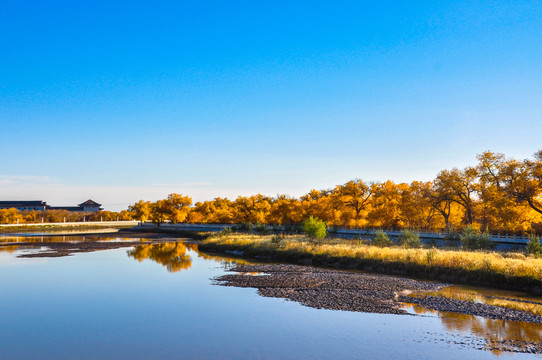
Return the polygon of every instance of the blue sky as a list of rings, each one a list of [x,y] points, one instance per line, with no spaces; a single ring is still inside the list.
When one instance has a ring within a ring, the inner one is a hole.
[[[43,199],[52,204],[72,204],[92,197],[115,211],[141,199],[155,200],[175,191],[192,195],[195,200],[254,193],[299,195],[313,188],[328,188],[352,179],[406,181],[431,179],[442,169],[475,164],[476,154],[489,149],[519,158],[529,157],[542,146],[542,4],[538,1],[381,1],[275,1],[271,2],[149,1],[4,1],[0,5],[0,153],[0,199]]]

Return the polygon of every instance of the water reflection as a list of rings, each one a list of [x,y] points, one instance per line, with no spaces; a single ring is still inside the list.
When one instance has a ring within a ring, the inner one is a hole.
[[[502,344],[519,348],[527,342],[539,344],[542,338],[542,324],[530,323],[491,319],[465,314],[438,311],[425,308],[418,305],[410,304],[405,304],[405,307],[412,310],[416,314],[429,314],[436,315],[441,321],[444,327],[450,331],[456,331],[477,336],[486,340],[491,351],[497,354],[502,352],[500,348],[504,350]]]
[[[15,251],[20,249],[20,245],[10,245],[8,246],[4,246],[0,247],[0,252],[3,252],[14,253]]]
[[[158,243],[146,244],[135,246],[134,249],[127,251],[127,255],[141,262],[147,258],[166,267],[169,272],[178,272],[182,270],[188,270],[191,266],[192,261],[189,252],[193,252],[199,258],[216,262],[220,264],[226,269],[234,266],[238,264],[249,264],[253,262],[241,259],[219,255],[212,255],[200,252],[197,244],[189,242],[181,242],[174,241]]]
[[[454,299],[503,307],[529,312],[538,315],[542,315],[542,299],[532,296],[511,291],[482,289],[465,286],[454,285],[447,287],[435,292],[427,293],[421,295],[428,295],[444,297]]]
[[[192,261],[190,257],[187,253],[187,247],[185,243],[179,242],[166,242],[168,243],[150,244],[139,245],[128,251],[127,255],[141,262],[146,259],[149,259],[166,267],[168,272],[178,272],[182,270],[186,270],[191,267]]]
[[[539,344],[542,337],[542,324],[537,324],[489,319],[462,314],[434,311],[415,305],[406,305],[414,312],[420,314],[433,314],[447,331],[452,331],[471,334],[490,343],[501,344],[511,340],[535,343]],[[141,262],[146,259],[150,260],[165,267],[168,272],[179,272],[190,269],[193,264],[195,268],[204,260],[216,262],[222,267],[227,268],[239,264],[251,264],[255,262],[237,257],[203,253],[199,252],[197,244],[178,239],[178,241],[143,243],[128,251],[128,256]],[[473,288],[456,287],[452,286],[444,289],[434,295],[497,305],[504,301],[514,306],[522,306],[521,311],[529,308],[531,312],[538,313],[542,304],[542,300],[538,298],[531,298],[523,294]],[[23,243],[36,243],[52,241],[65,242],[109,241],[154,241],[150,239],[121,239],[114,237],[91,237],[71,236],[49,237],[0,237],[0,243],[5,243],[0,247],[0,251],[12,253],[26,248]],[[223,274],[216,267],[205,265],[210,277]],[[118,266],[118,272],[122,271],[127,264],[120,262],[112,262],[112,266]],[[62,266],[66,264],[74,265],[70,262],[58,263],[52,260],[47,266]],[[490,347],[495,354],[500,354],[500,347]],[[183,272],[181,276],[191,276],[192,271]],[[23,280],[11,285],[14,289],[17,284],[26,284]],[[164,291],[172,291],[177,287],[169,286]],[[331,316],[332,312],[326,312],[320,316]],[[34,272],[29,271],[31,280],[34,276]],[[71,283],[66,289],[72,287],[75,283]],[[201,284],[197,286],[207,286],[207,284]],[[73,270],[79,271],[83,268]],[[228,323],[224,321],[219,324]],[[74,257],[74,261],[79,258]],[[398,321],[407,321],[402,319]]]
[[[103,236],[95,237],[96,236],[90,237],[74,235],[36,236],[37,235],[29,236],[22,235],[20,236],[0,236],[0,244],[23,243],[65,242],[72,243],[85,242],[108,241],[106,242],[117,241],[129,241],[140,240],[137,238],[130,238],[108,237]]]

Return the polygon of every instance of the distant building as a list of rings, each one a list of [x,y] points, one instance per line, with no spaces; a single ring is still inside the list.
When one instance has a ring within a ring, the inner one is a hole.
[[[85,212],[98,212],[103,209],[101,208],[101,204],[98,203],[90,199],[78,205],[82,210],[80,211]]]
[[[15,208],[21,211],[33,210],[42,211],[46,210],[49,206],[43,201],[0,201],[0,209],[4,209]]]
[[[14,208],[20,211],[37,210],[35,211],[54,210],[65,210],[73,212],[98,212],[103,209],[100,204],[90,199],[76,206],[51,206],[47,205],[45,201],[0,201],[0,209],[5,209]]]

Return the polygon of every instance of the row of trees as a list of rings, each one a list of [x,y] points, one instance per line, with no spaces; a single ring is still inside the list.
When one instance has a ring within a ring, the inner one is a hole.
[[[381,183],[366,183],[359,179],[325,190],[313,190],[298,198],[282,195],[271,197],[260,194],[247,197],[241,196],[234,200],[222,198],[192,204],[192,198],[178,194],[170,194],[167,198],[156,202],[140,201],[128,208],[134,219],[143,220],[201,223],[251,223],[274,224],[298,224],[311,216],[324,220],[328,225],[337,226],[396,228],[412,228],[438,230],[471,226],[494,232],[542,232],[542,149],[532,159],[520,160],[511,159],[500,153],[486,152],[478,156],[478,164],[473,167],[441,171],[432,182],[415,181],[409,184],[389,181]]]
[[[93,214],[84,214],[58,210],[20,212],[15,209],[0,210],[0,223],[33,222],[45,222],[113,220],[151,220],[155,222],[225,223],[298,224],[311,217],[321,219],[331,226],[395,228],[412,228],[434,230],[471,226],[494,232],[507,232],[522,233],[536,231],[542,234],[542,150],[536,153],[532,159],[520,160],[508,158],[503,154],[488,152],[478,155],[478,165],[462,169],[442,170],[432,182],[414,181],[409,184],[390,181],[379,183],[369,183],[356,179],[331,189],[319,190],[314,189],[299,198],[283,195],[271,197],[260,194],[246,197],[241,195],[234,200],[222,198],[192,204],[191,197],[180,194],[170,194],[167,198],[153,202],[141,200],[120,213],[105,211]]]
[[[37,210],[20,211],[14,208],[8,209],[0,209],[0,224],[6,224],[52,222],[72,222],[95,221],[106,221],[129,220],[133,219],[132,213],[127,210],[124,210],[120,212],[102,211],[95,213],[72,212],[65,210],[55,210],[35,211]]]

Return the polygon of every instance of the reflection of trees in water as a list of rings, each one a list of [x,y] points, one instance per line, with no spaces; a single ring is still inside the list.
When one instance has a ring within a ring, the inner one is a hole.
[[[127,252],[128,256],[132,257],[140,262],[146,259],[150,259],[164,266],[166,266],[169,272],[175,272],[191,268],[191,259],[187,252],[189,250],[195,252],[199,258],[203,258],[205,260],[209,260],[217,262],[226,267],[238,264],[249,264],[250,262],[240,259],[227,257],[219,255],[211,255],[199,252],[197,244],[185,242],[168,242],[164,243],[137,245],[134,249]]]
[[[57,235],[53,236],[4,236],[0,238],[0,243],[4,243],[8,242],[13,243],[31,243],[64,242],[73,242],[80,243],[78,242],[113,241],[137,241],[139,240],[144,241],[147,239],[141,238],[130,238],[108,237],[91,237],[76,235]]]
[[[8,246],[0,246],[0,252],[7,252],[12,253],[19,249],[20,245],[10,245]]]
[[[167,243],[153,244],[137,245],[134,249],[127,252],[128,256],[132,257],[140,262],[141,262],[145,259],[150,259],[166,267],[169,272],[176,272],[189,269],[191,266],[191,260],[190,256],[186,254],[187,248],[183,242],[169,242]]]
[[[411,307],[415,313],[420,314],[437,314],[445,328],[450,331],[458,331],[475,335],[486,339],[491,342],[500,342],[508,340],[518,340],[539,343],[542,338],[542,324],[520,322],[490,319],[465,314],[446,312],[442,312],[424,308],[418,305],[405,304],[407,307]]]
[[[201,258],[205,260],[209,260],[217,262],[225,266],[244,265],[254,263],[240,258],[229,257],[222,255],[213,255],[205,253],[199,252],[198,245],[194,243],[185,243],[186,247],[191,250],[197,253],[198,258]]]
[[[449,330],[469,331],[474,334],[484,337],[488,339],[497,341],[510,340],[519,340],[536,342],[538,343],[542,337],[542,324],[509,321],[483,318],[465,314],[449,313],[440,313],[439,316],[445,327]]]
[[[442,296],[448,298],[477,303],[483,303],[491,305],[509,308],[532,313],[538,315],[542,315],[542,303],[538,301],[532,301],[532,299],[510,294],[507,292],[492,291],[492,293],[488,295],[478,290],[465,289],[455,286],[451,286],[429,294],[429,295]]]

